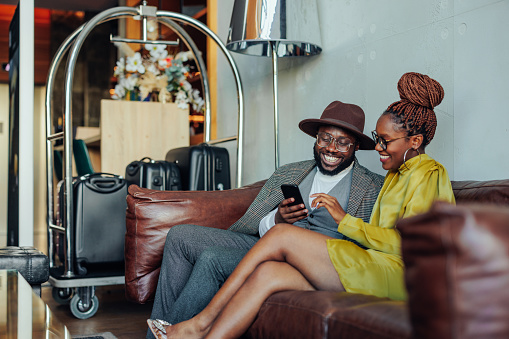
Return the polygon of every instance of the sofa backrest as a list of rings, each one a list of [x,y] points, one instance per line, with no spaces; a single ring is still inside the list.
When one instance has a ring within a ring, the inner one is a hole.
[[[461,204],[470,202],[499,204],[504,205],[509,205],[509,180],[478,181],[452,181],[452,186],[457,203]]]

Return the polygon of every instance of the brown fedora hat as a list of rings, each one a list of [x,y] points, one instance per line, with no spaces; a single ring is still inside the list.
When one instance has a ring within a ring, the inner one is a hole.
[[[321,116],[320,119],[308,119],[302,120],[299,124],[299,128],[304,132],[312,137],[316,137],[319,127],[326,125],[334,126],[344,129],[357,137],[359,141],[361,150],[373,150],[375,147],[375,142],[369,137],[363,133],[365,118],[364,112],[358,105],[343,103],[339,101],[334,101],[326,107]]]

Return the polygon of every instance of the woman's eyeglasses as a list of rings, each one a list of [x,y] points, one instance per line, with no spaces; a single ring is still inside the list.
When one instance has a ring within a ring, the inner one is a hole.
[[[335,149],[340,152],[348,152],[350,147],[351,146],[355,144],[351,143],[344,143],[339,141],[335,138],[329,134],[324,132],[321,132],[317,134],[317,145],[322,148],[327,147],[332,143],[330,142],[334,142]]]
[[[376,132],[377,131],[372,131],[372,137],[375,142],[375,143],[379,144],[381,148],[385,151],[387,148],[388,143],[404,138],[408,138],[408,136],[405,136],[388,140],[385,139],[381,137],[380,138]]]

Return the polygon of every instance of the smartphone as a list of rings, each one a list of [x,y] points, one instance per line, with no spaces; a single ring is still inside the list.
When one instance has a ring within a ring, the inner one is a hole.
[[[285,199],[293,198],[296,200],[293,202],[288,206],[292,206],[300,204],[304,204],[303,198],[297,185],[293,184],[281,184],[281,189]]]

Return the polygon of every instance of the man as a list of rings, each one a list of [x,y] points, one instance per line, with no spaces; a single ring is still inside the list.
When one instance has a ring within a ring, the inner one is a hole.
[[[259,238],[257,232],[261,237],[273,226],[278,223],[287,223],[312,230],[337,238],[349,239],[337,231],[338,226],[326,208],[311,208],[311,195],[319,193],[326,197],[326,203],[341,205],[346,212],[369,222],[371,211],[383,183],[383,177],[374,173],[359,165],[355,157],[356,150],[373,150],[375,145],[373,141],[363,133],[365,117],[361,108],[355,105],[334,101],[324,111],[320,119],[306,119],[300,122],[299,128],[307,134],[317,138],[313,148],[314,160],[298,162],[282,166],[270,177],[244,215],[227,230],[223,230],[192,225],[181,225],[171,228],[167,236],[159,279],[151,319],[163,319],[171,323],[177,323],[188,319],[201,311],[208,303],[245,254]],[[284,199],[281,190],[281,184],[298,184],[305,204],[291,206],[294,198]],[[152,338],[152,334],[149,329],[147,337]]]

